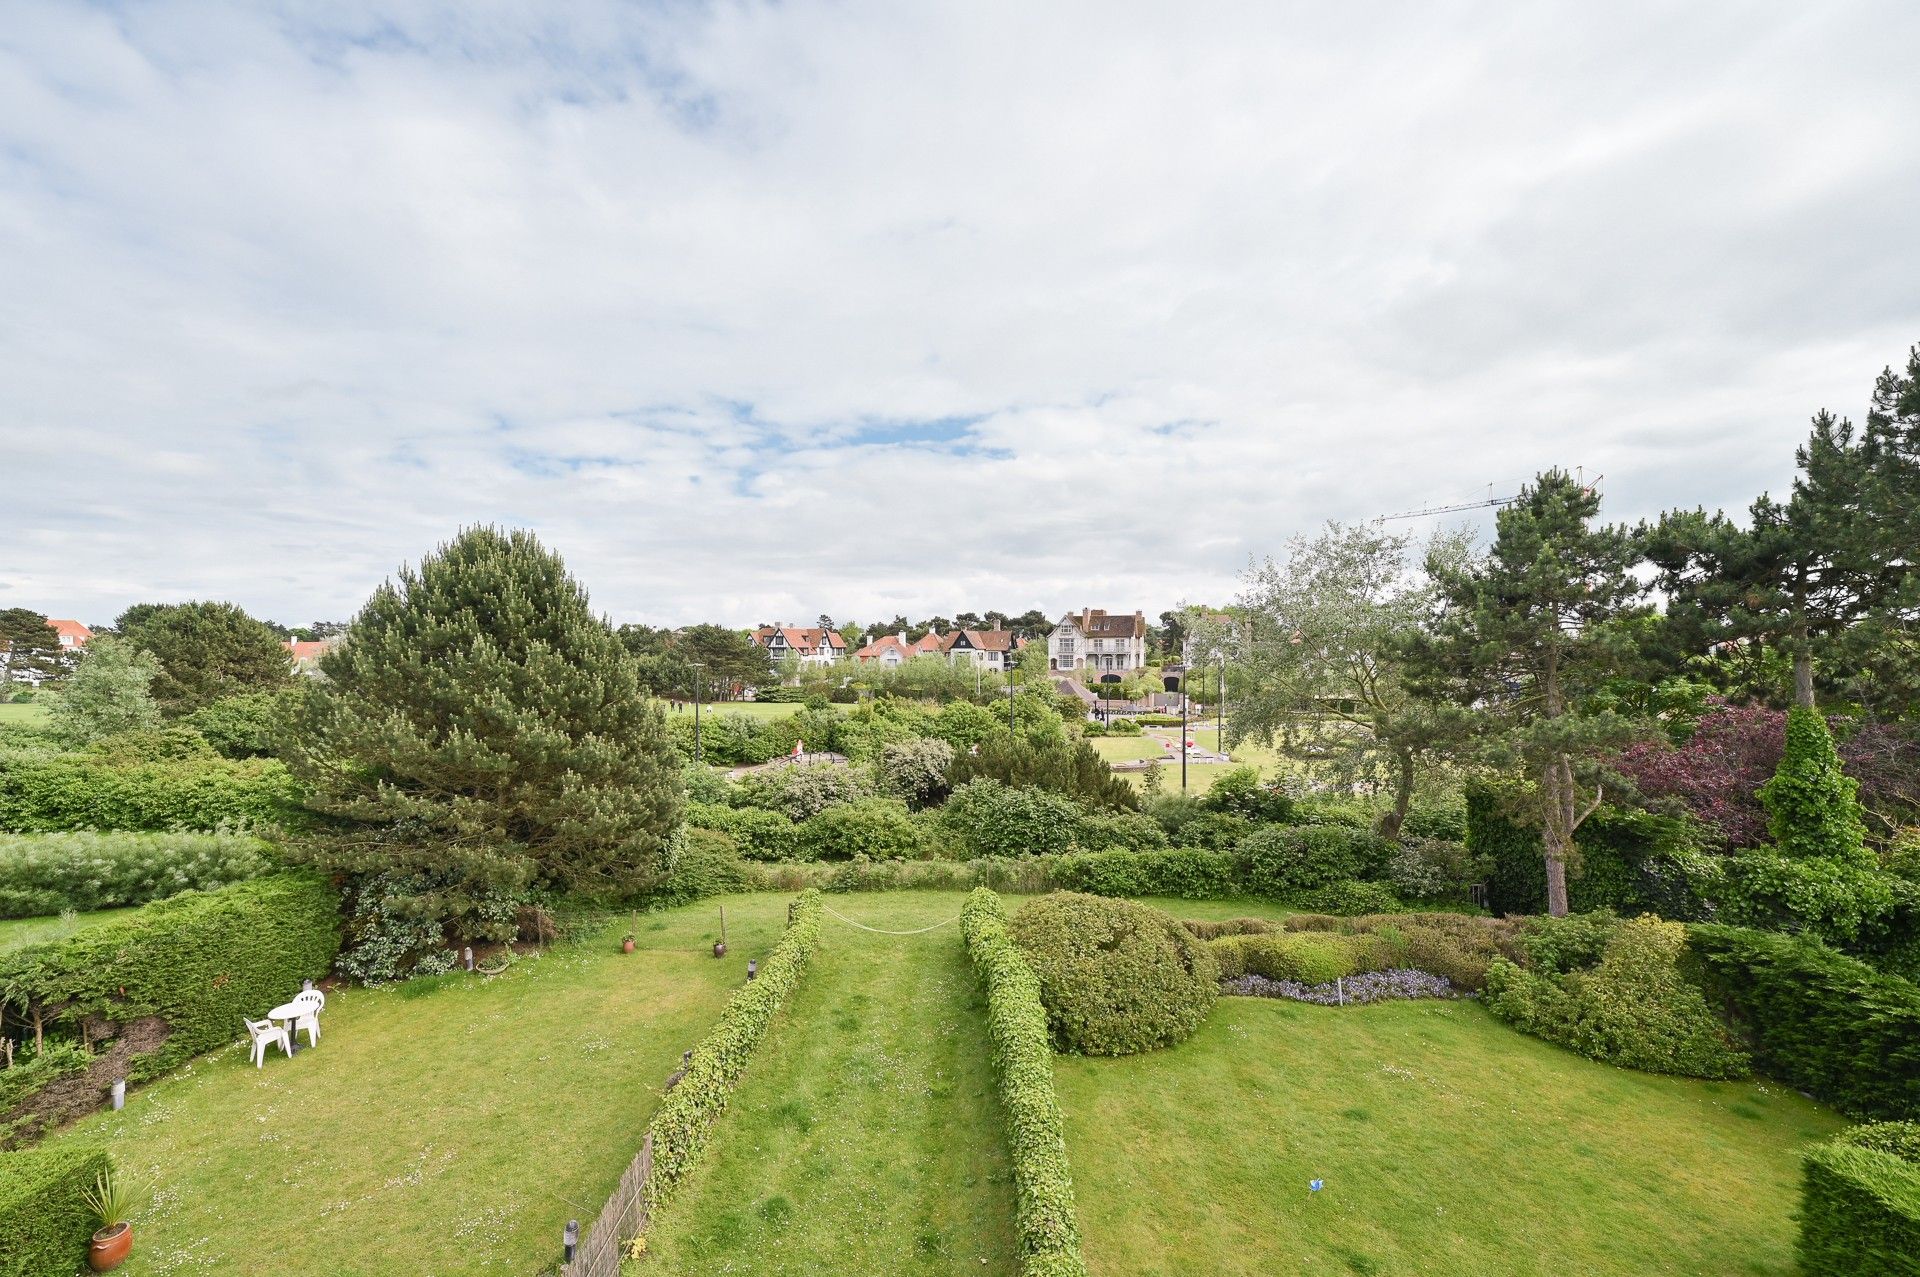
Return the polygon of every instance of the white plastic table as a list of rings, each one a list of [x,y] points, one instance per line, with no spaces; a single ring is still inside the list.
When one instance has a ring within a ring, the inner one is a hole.
[[[266,1014],[271,1022],[285,1022],[290,1053],[297,1053],[300,1049],[295,1031],[298,1019],[310,1012],[310,1008],[304,1003],[292,1002],[273,1008]]]

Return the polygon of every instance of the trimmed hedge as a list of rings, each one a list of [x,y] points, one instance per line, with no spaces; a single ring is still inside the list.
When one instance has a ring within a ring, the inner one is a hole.
[[[165,1028],[154,1048],[133,1052],[123,1075],[136,1083],[159,1075],[197,1054],[235,1039],[243,1018],[284,1001],[300,988],[301,979],[325,976],[340,945],[339,895],[329,884],[311,876],[291,874],[259,879],[211,892],[190,892],[146,906],[134,914],[96,924],[62,940],[25,947],[0,957],[0,996],[10,1023],[24,1027],[38,1014],[44,1029],[77,1038],[84,1024],[96,1050],[136,1021],[158,1016]]]
[[[1126,1055],[1173,1045],[1191,1035],[1205,1019],[1217,996],[1218,968],[1209,950],[1172,918],[1147,904],[1061,891],[1024,904],[1008,929],[1038,979],[1056,1049],[1091,1055]]]
[[[1895,1120],[1920,1118],[1920,985],[1836,952],[1814,938],[1757,931],[1720,924],[1696,924],[1689,928],[1688,956],[1693,969],[1749,1043],[1763,1071],[1823,1099],[1852,1117]]]
[[[284,765],[272,759],[198,759],[125,765],[83,754],[41,755],[0,755],[0,832],[41,833],[86,829],[140,831],[212,830],[305,823],[298,787]]]
[[[1166,896],[1187,899],[1220,899],[1238,894],[1238,880],[1229,854],[1192,848],[1139,852],[1123,850],[1071,853],[1050,860],[1052,884],[1061,889],[1102,896]]]
[[[1804,1156],[1799,1236],[1796,1248],[1802,1271],[1810,1277],[1915,1277],[1920,1274],[1920,1127],[1909,1122],[1859,1126],[1809,1150]]]
[[[650,1212],[666,1202],[700,1155],[712,1127],[725,1110],[731,1092],[753,1056],[772,1019],[803,974],[820,936],[823,901],[818,891],[809,890],[798,896],[792,923],[760,966],[757,978],[740,988],[730,999],[714,1027],[696,1047],[680,1081],[669,1091],[648,1127],[653,1141],[653,1163],[643,1191]]]
[[[0,1277],[64,1277],[82,1268],[95,1225],[94,1214],[84,1198],[101,1174],[113,1169],[108,1155],[102,1147],[70,1141],[57,1147],[0,1153]]]
[[[54,914],[70,908],[81,911],[143,904],[188,890],[214,889],[263,875],[276,867],[261,840],[238,835],[183,833],[72,833],[0,835],[0,919]]]
[[[991,1052],[1005,1116],[1016,1191],[1016,1241],[1022,1277],[1085,1277],[1075,1214],[1073,1184],[1054,1084],[1047,1014],[1041,999],[1039,981],[1009,936],[1005,914],[999,898],[987,888],[975,888],[962,907],[960,927],[970,959],[985,984]]]

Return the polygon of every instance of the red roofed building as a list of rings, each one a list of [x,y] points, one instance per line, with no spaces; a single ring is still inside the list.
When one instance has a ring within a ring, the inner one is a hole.
[[[790,654],[796,656],[803,665],[829,665],[845,658],[847,654],[846,642],[838,632],[824,629],[783,626],[763,626],[756,629],[751,636],[754,643],[765,648],[776,663]]]
[[[1003,630],[962,630],[947,635],[942,641],[942,649],[954,664],[969,663],[985,669],[1004,672],[1010,669],[1019,650],[1027,645],[1025,639],[1016,639],[1012,632]]]
[[[879,636],[854,652],[855,659],[862,663],[876,662],[889,667],[897,666],[918,656],[941,653],[944,649],[943,639],[931,632],[916,640],[908,640],[904,633]]]
[[[47,624],[58,634],[60,646],[65,652],[76,652],[85,648],[92,635],[90,628],[77,620],[48,618]]]
[[[342,635],[315,641],[291,640],[284,644],[289,651],[295,671],[303,674],[318,675],[320,659],[342,641]]]

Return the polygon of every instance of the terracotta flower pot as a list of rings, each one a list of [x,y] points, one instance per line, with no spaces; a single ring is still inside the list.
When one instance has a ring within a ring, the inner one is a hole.
[[[727,951],[727,947],[725,941],[715,941],[713,948],[713,957],[718,958],[724,957]]]
[[[96,1232],[93,1236],[88,1256],[89,1267],[96,1272],[105,1272],[118,1267],[129,1257],[132,1245],[131,1224],[123,1222]]]
[[[621,948],[623,953],[631,953],[635,951],[636,944],[633,938],[628,937],[622,940]]]

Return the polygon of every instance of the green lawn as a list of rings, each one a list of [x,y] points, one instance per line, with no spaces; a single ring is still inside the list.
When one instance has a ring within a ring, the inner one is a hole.
[[[1840,1119],[1781,1086],[1667,1079],[1599,1065],[1512,1031],[1472,1003],[1394,1003],[1343,1010],[1259,999],[1224,998],[1196,1037],[1169,1051],[1117,1060],[1061,1058],[1056,1067],[1088,1264],[1093,1277],[1229,1277],[1260,1274],[1778,1274],[1791,1274],[1799,1147],[1841,1127]]]
[[[38,724],[45,721],[48,711],[45,705],[37,703],[8,703],[0,703],[0,725],[15,724]]]
[[[919,935],[885,936],[857,930],[828,915],[820,947],[800,987],[768,1036],[714,1136],[709,1154],[649,1231],[650,1259],[628,1267],[636,1274],[972,1274],[1007,1277],[1014,1273],[1011,1182],[984,1025],[983,1001],[954,924]],[[874,927],[910,930],[954,918],[965,896],[955,892],[829,896],[829,908]]]
[[[707,702],[702,705],[701,712],[703,720],[710,715],[740,715],[758,719],[777,719],[787,717],[799,712],[806,707],[799,703],[761,702],[743,702]],[[693,706],[689,702],[684,705],[668,705],[668,711],[671,715],[692,717]],[[828,707],[836,712],[844,712],[848,707],[841,704]]]
[[[1177,759],[1177,755],[1171,753],[1158,738],[1149,735],[1135,736],[1090,737],[1089,742],[1105,761],[1110,763],[1154,758]]]
[[[131,911],[126,909],[109,909],[65,915],[0,920],[0,952],[47,940],[62,939],[92,924]]]
[[[624,919],[590,942],[558,946],[492,980],[459,974],[382,989],[341,988],[329,995],[320,1047],[289,1060],[276,1053],[256,1072],[239,1043],[132,1095],[124,1112],[95,1115],[53,1139],[104,1138],[145,1193],[129,1277],[200,1272],[527,1277],[556,1261],[565,1220],[592,1221],[633,1155],[678,1055],[705,1034],[752,956],[765,954],[784,923],[787,896],[759,895],[726,900],[732,953],[721,962],[709,955],[718,915],[715,901],[639,919],[637,953],[616,952]]]

